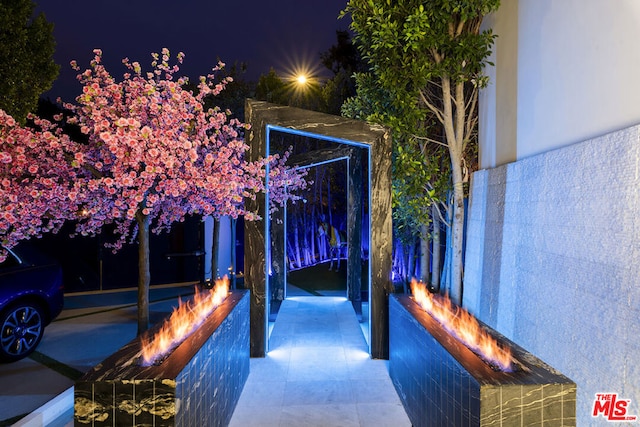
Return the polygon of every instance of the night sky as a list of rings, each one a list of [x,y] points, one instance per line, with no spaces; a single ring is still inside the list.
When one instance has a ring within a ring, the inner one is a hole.
[[[349,18],[338,19],[339,11],[345,8],[347,0],[272,0],[209,1],[183,0],[178,1],[158,0],[36,0],[37,10],[45,13],[47,20],[55,24],[54,33],[57,45],[54,59],[61,67],[59,76],[52,89],[43,95],[54,100],[59,96],[65,101],[72,101],[80,92],[80,86],[75,79],[75,73],[68,64],[74,58],[82,69],[88,68],[94,47],[102,49],[104,62],[114,77],[120,78],[125,71],[120,61],[125,57],[140,62],[144,69],[151,66],[150,52],[160,52],[163,47],[169,48],[173,57],[181,50],[187,55],[180,73],[193,78],[207,74],[216,63],[218,58],[229,65],[235,62],[247,63],[246,79],[255,81],[272,67],[283,77],[297,68],[306,65],[322,75],[328,73],[319,62],[320,53],[329,49],[336,41],[336,30],[347,30],[350,22]]]

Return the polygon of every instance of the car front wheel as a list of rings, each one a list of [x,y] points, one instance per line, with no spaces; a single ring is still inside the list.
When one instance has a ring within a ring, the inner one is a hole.
[[[25,357],[35,350],[42,337],[44,328],[42,311],[37,305],[27,303],[17,305],[13,306],[0,314],[0,361],[5,362],[11,362],[21,359]]]

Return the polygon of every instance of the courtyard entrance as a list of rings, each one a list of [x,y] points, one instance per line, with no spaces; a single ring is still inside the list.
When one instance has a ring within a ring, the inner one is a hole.
[[[372,358],[388,359],[388,315],[387,296],[393,290],[390,278],[392,242],[391,219],[391,140],[388,130],[362,122],[316,112],[251,100],[247,100],[245,111],[246,121],[251,127],[245,138],[250,148],[250,161],[288,149],[281,141],[296,143],[299,138],[310,138],[321,142],[314,148],[294,155],[288,160],[291,167],[308,168],[345,160],[347,170],[346,237],[347,243],[347,284],[346,295],[359,319],[363,316],[363,295],[368,331],[368,352]],[[264,357],[269,348],[269,317],[273,314],[272,305],[281,303],[286,296],[287,255],[286,244],[286,223],[287,207],[269,215],[269,201],[268,194],[247,203],[249,209],[259,211],[262,221],[245,222],[245,286],[251,290],[251,357]],[[366,241],[366,268],[362,269],[363,253],[363,240]]]

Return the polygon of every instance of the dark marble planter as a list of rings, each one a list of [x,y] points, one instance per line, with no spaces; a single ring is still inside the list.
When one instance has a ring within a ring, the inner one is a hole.
[[[181,343],[161,364],[144,367],[139,365],[140,341],[136,338],[88,372],[76,382],[74,396],[74,425],[79,426],[224,426],[228,425],[249,373],[249,310],[250,300],[248,291],[232,291],[196,331]],[[162,326],[157,324],[150,332]]]
[[[475,354],[454,338],[436,321],[408,296],[391,295],[389,299],[390,327],[390,347],[389,370],[391,378],[411,421],[414,426],[558,426],[576,426],[576,387],[575,383],[514,343],[487,327],[490,334],[503,343],[509,345],[519,366],[514,372],[503,372],[495,371]]]

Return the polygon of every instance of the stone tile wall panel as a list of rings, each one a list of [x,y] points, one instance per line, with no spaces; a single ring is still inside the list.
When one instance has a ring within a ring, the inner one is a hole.
[[[468,224],[464,298],[464,306],[484,321],[571,377],[578,385],[578,424],[592,424],[591,412],[595,393],[616,391],[632,401],[629,413],[640,414],[640,372],[635,361],[640,347],[640,287],[637,282],[640,275],[640,167],[640,125],[488,170],[477,171],[473,176]],[[490,206],[504,196],[504,206]],[[501,241],[485,237],[501,235]]]

